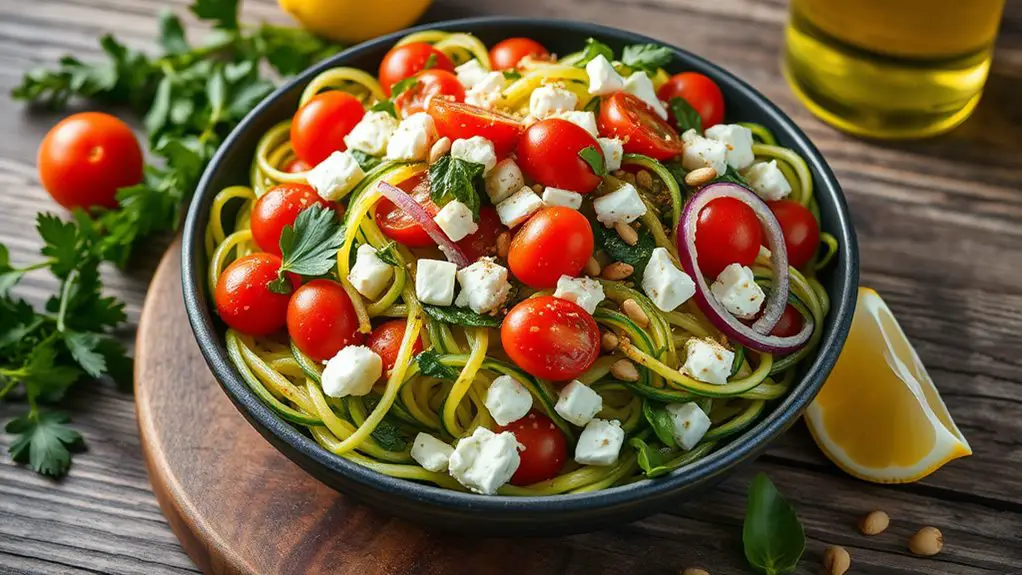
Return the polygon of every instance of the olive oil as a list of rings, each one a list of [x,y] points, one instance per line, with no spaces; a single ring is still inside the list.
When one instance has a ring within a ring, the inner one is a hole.
[[[811,111],[836,127],[859,135],[882,138],[907,138],[931,136],[951,129],[966,119],[977,105],[990,67],[994,42],[1005,0],[792,0],[790,20],[786,32],[785,75],[795,91]]]

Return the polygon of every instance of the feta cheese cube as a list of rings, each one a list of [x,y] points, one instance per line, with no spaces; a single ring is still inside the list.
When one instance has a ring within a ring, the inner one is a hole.
[[[494,166],[485,176],[485,191],[493,204],[499,203],[524,186],[524,177],[518,165],[510,158],[506,158]]]
[[[568,422],[578,426],[586,426],[602,408],[602,397],[593,389],[577,380],[573,380],[561,389],[558,400],[555,406],[555,411]]]
[[[621,140],[617,138],[596,138],[602,150],[605,160],[605,165],[608,172],[620,170],[623,156],[623,144]]]
[[[693,128],[682,133],[682,139],[685,146],[682,161],[683,167],[687,170],[693,170],[704,167],[712,167],[718,175],[724,174],[728,165],[727,160],[727,149],[724,143],[700,136]]]
[[[471,209],[465,204],[456,200],[447,203],[433,218],[436,223],[452,242],[456,242],[473,233],[478,230],[478,226],[473,220],[473,215]]]
[[[663,311],[672,311],[693,296],[696,291],[695,283],[686,273],[675,266],[668,251],[662,247],[657,247],[653,251],[644,271],[642,281],[642,289],[658,308]]]
[[[383,111],[366,113],[361,120],[344,139],[346,146],[352,149],[361,151],[373,156],[381,156],[386,152],[388,143],[393,133],[398,127],[398,120],[388,113]]]
[[[375,248],[368,244],[363,244],[358,247],[356,261],[349,272],[348,280],[361,295],[371,300],[376,299],[389,283],[394,271],[392,266],[380,259]]]
[[[437,472],[447,472],[450,458],[454,451],[453,447],[429,434],[421,432],[415,437],[411,451],[412,458],[424,468],[430,471]]]
[[[505,79],[502,72],[488,72],[479,82],[466,92],[465,101],[466,103],[486,109],[492,109],[504,100],[502,92],[505,84]]]
[[[520,464],[519,446],[514,434],[507,431],[498,434],[479,426],[472,435],[459,440],[449,461],[449,473],[465,487],[477,493],[488,495],[495,494],[499,488],[509,481]]]
[[[745,169],[753,164],[755,157],[753,150],[753,136],[751,130],[738,124],[718,124],[705,130],[705,137],[722,142],[727,150],[726,156],[728,165],[737,170]]]
[[[527,220],[531,215],[543,207],[543,200],[528,187],[524,186],[516,192],[496,205],[496,209],[499,219],[505,226],[512,228]]]
[[[484,166],[484,175],[490,172],[496,166],[496,155],[493,143],[489,140],[480,136],[474,136],[467,139],[457,139],[452,142],[450,153],[453,158],[458,158],[468,162],[479,164]]]
[[[686,450],[690,450],[696,446],[711,426],[711,420],[695,402],[667,404],[665,408],[672,422],[673,429],[671,434],[679,446]]]
[[[624,79],[613,67],[611,63],[605,56],[601,54],[587,63],[585,68],[589,79],[589,93],[597,96],[610,94],[623,90],[625,82]]]
[[[597,418],[591,420],[586,426],[580,435],[575,450],[575,461],[582,465],[607,466],[613,465],[617,460],[625,438],[625,433],[618,420],[605,420]]]
[[[686,359],[680,371],[697,380],[716,385],[725,385],[731,372],[735,354],[714,340],[707,338],[691,338],[685,343]]]
[[[307,181],[317,192],[319,196],[329,201],[337,201],[353,189],[366,175],[350,152],[340,152],[336,151],[308,172]]]
[[[712,294],[725,308],[731,314],[741,319],[751,319],[758,313],[765,299],[765,295],[762,289],[756,282],[752,270],[737,263],[731,263],[718,276],[710,288]]]
[[[618,223],[630,223],[646,213],[647,208],[635,187],[629,183],[625,183],[614,191],[594,200],[593,205],[597,216],[597,220],[609,228]]]
[[[632,73],[625,81],[623,89],[643,101],[651,107],[657,115],[666,120],[668,116],[666,109],[657,96],[652,81],[646,73],[642,71]]]
[[[598,131],[595,114],[590,111],[568,111],[554,114],[550,117],[563,119],[573,123],[581,127],[591,134],[594,138],[598,136]]]
[[[466,89],[472,88],[481,82],[489,72],[481,64],[477,59],[472,59],[465,63],[456,67],[455,72],[458,79]]]
[[[349,396],[363,396],[369,393],[377,380],[381,377],[383,370],[382,358],[368,347],[359,345],[348,345],[337,352],[335,356],[328,360],[321,377],[321,385],[324,393],[331,397],[337,398]]]
[[[542,197],[544,204],[548,206],[562,206],[577,210],[581,207],[583,199],[581,194],[572,191],[549,187],[545,187]]]
[[[508,270],[502,266],[498,265],[492,257],[484,257],[457,272],[457,279],[460,285],[465,304],[477,313],[481,314],[495,312],[503,304],[510,292],[511,286],[508,280]]]
[[[775,159],[768,162],[756,162],[743,173],[753,191],[763,199],[767,201],[775,201],[785,198],[791,193],[792,189],[787,179],[779,168]]]
[[[500,426],[504,426],[525,416],[531,410],[533,403],[532,395],[524,386],[509,376],[503,375],[494,380],[488,389],[484,400],[484,404],[496,423]]]
[[[402,120],[388,142],[386,155],[387,159],[400,160],[424,161],[427,157],[430,149],[437,137],[436,128],[431,116],[424,112],[418,112]]]
[[[457,270],[457,266],[453,263],[439,260],[419,259],[417,263],[417,269],[415,281],[416,295],[421,302],[432,305],[445,306],[451,305],[454,297],[454,288]]]
[[[554,297],[574,302],[590,314],[594,313],[599,303],[606,299],[601,282],[591,278],[576,278],[563,274],[558,280]]]
[[[554,114],[574,110],[578,100],[574,93],[558,85],[548,84],[535,89],[530,96],[530,115],[542,119]]]

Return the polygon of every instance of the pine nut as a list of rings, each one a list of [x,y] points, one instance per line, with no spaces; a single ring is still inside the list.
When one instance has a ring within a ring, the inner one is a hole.
[[[621,180],[631,184],[636,184],[636,177],[634,173],[629,172],[625,172],[620,178]]]
[[[496,248],[498,257],[503,260],[507,260],[511,241],[510,233],[506,231],[500,233],[496,239]]]
[[[635,177],[636,181],[636,185],[640,187],[645,189],[649,189],[652,187],[653,181],[652,175],[648,171],[644,170],[640,170]]]
[[[879,510],[875,510],[862,517],[859,522],[859,528],[862,533],[870,536],[879,534],[886,530],[889,525],[890,519],[887,513]]]
[[[584,273],[588,276],[593,277],[598,277],[601,273],[601,267],[598,261],[591,256],[584,266]]]
[[[823,557],[823,565],[826,571],[827,575],[842,575],[850,568],[851,562],[849,553],[843,547],[831,545],[825,551]]]
[[[616,178],[621,179],[623,179],[626,172],[623,170],[617,170],[613,172],[612,171],[612,175]]]
[[[619,222],[614,224],[614,229],[622,240],[629,246],[635,246],[638,242],[639,239],[637,231],[629,225],[621,222]]]
[[[922,528],[910,538],[908,545],[909,549],[913,554],[923,556],[930,556],[935,555],[940,552],[943,546],[943,538],[941,533],[937,528],[930,526]]]
[[[706,569],[690,567],[685,569],[681,573],[681,575],[711,575]]]
[[[617,379],[622,381],[631,382],[638,381],[639,375],[636,366],[630,361],[626,359],[620,359],[612,364],[609,371]]]
[[[649,326],[649,318],[636,301],[632,299],[627,299],[622,302],[621,307],[627,316],[640,327],[645,328]]]
[[[609,353],[617,349],[619,342],[617,335],[609,331],[603,333],[601,340],[601,347],[604,352]]]
[[[452,143],[450,139],[445,136],[436,141],[433,145],[430,150],[428,162],[429,164],[433,164],[450,151]]]
[[[608,280],[622,280],[628,278],[635,271],[632,265],[622,262],[616,261],[609,264],[602,269],[601,277]]]
[[[700,186],[707,183],[717,177],[717,174],[714,168],[710,167],[702,167],[689,172],[684,179],[685,184],[692,187]]]

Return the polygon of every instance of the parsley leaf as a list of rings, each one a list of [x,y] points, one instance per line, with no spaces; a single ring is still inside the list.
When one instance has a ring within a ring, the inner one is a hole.
[[[586,64],[601,54],[609,61],[613,61],[614,57],[613,50],[607,45],[593,38],[587,38],[585,47],[580,51],[566,56],[561,60],[561,64],[584,68]]]
[[[623,50],[621,62],[627,66],[645,71],[654,73],[660,68],[669,64],[673,56],[671,50],[665,46],[654,44],[638,44],[626,46]]]
[[[435,67],[437,63],[437,58],[435,53],[431,53],[428,57],[424,64],[423,69],[430,69]]]
[[[422,352],[416,356],[415,360],[417,363],[422,374],[431,377],[439,379],[455,380],[458,376],[458,371],[451,367],[445,365],[440,362],[441,354],[435,350],[431,349]]]
[[[41,474],[56,477],[64,475],[70,466],[71,451],[78,451],[84,448],[84,443],[81,435],[66,425],[70,420],[69,416],[62,412],[34,412],[11,421],[5,427],[6,432],[17,436],[10,446],[9,451],[16,462],[29,463],[34,470]]]
[[[239,0],[196,0],[193,4],[190,9],[199,19],[211,21],[217,28],[228,30],[234,30],[238,28],[238,18]]]
[[[4,297],[20,280],[24,272],[13,267],[10,262],[8,248],[4,245],[0,243],[0,298]]]
[[[391,91],[391,99],[394,100],[403,93],[415,87],[420,81],[414,77],[409,77],[393,84]]]
[[[474,216],[478,219],[481,202],[480,196],[476,188],[477,179],[481,178],[484,169],[483,165],[457,158],[449,155],[445,155],[429,166],[428,175],[431,191],[431,199],[436,205],[441,207],[451,201],[456,200],[466,204],[471,210]]]
[[[591,168],[595,175],[602,177],[607,175],[605,160],[602,151],[593,146],[587,146],[578,152],[578,154]]]
[[[702,134],[702,121],[699,114],[685,99],[678,97],[673,97],[669,102],[669,107],[677,127],[679,135],[690,129],[694,129],[698,133]]]
[[[386,263],[393,266],[400,266],[395,252],[396,248],[396,241],[391,241],[376,250],[377,257]]]
[[[518,71],[514,69],[508,69],[502,71],[503,76],[505,80],[509,81],[513,81],[522,78],[522,74]]]
[[[385,112],[396,118],[398,117],[394,103],[390,100],[381,100],[369,107],[369,111],[374,112]]]
[[[451,306],[437,306],[426,304],[422,304],[422,309],[427,315],[435,320],[448,324],[475,327],[489,327],[496,328],[501,326],[501,319],[495,316],[479,314],[469,309],[462,308]]]
[[[712,182],[727,182],[737,184],[747,188],[751,189],[750,185],[746,179],[739,172],[729,165],[724,173],[715,178]]]
[[[320,276],[326,274],[336,263],[337,253],[343,242],[345,232],[343,226],[338,222],[336,212],[319,204],[315,204],[300,212],[293,225],[284,226],[279,243],[282,254],[282,264],[278,272],[278,278],[269,284],[269,289],[276,293],[286,294],[292,292],[292,285],[286,274],[288,272],[303,276]]]
[[[188,52],[190,48],[186,39],[184,29],[180,20],[169,8],[163,8],[158,15],[159,43],[167,54],[176,54]]]
[[[363,151],[351,149],[350,151],[363,171],[368,172],[379,165],[383,160],[379,157],[371,155]]]

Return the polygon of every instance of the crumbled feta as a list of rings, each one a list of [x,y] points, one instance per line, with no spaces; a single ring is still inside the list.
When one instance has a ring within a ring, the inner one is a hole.
[[[498,434],[479,426],[472,435],[459,440],[455,449],[449,460],[449,472],[462,485],[475,492],[487,495],[491,495],[510,480],[520,463],[519,446],[514,434],[506,431]]]
[[[473,220],[473,214],[470,208],[462,202],[454,200],[447,203],[434,217],[434,221],[448,237],[451,241],[456,242],[473,233],[478,230],[478,225]]]
[[[525,182],[521,169],[511,158],[505,158],[494,166],[485,177],[485,191],[493,204],[499,203],[524,186]]]
[[[490,172],[496,166],[496,155],[493,143],[489,139],[479,136],[474,136],[467,139],[457,139],[452,142],[450,153],[453,158],[458,158],[468,162],[479,164],[484,166],[484,175]]]
[[[662,247],[657,247],[653,251],[643,273],[642,284],[643,291],[661,311],[671,311],[695,295],[696,289],[694,281],[683,271],[677,268],[672,260],[668,251]]]
[[[555,411],[568,422],[578,426],[586,426],[602,408],[602,397],[593,389],[577,380],[573,380],[561,389],[558,400],[555,406]]]
[[[791,193],[792,189],[787,179],[779,168],[775,159],[768,162],[756,162],[744,172],[744,176],[755,193],[767,201],[775,201],[783,199]]]
[[[459,300],[479,314],[495,312],[503,304],[510,292],[511,286],[508,280],[508,270],[496,263],[493,257],[484,257],[457,272],[457,279],[462,291]]]
[[[530,187],[524,186],[521,189],[502,201],[496,205],[496,209],[499,219],[505,226],[512,228],[527,220],[531,215],[543,207],[543,201]]]
[[[411,451],[412,458],[424,468],[429,471],[438,472],[447,472],[450,458],[454,451],[453,447],[429,434],[421,432],[415,437]]]
[[[454,288],[457,271],[457,266],[453,263],[439,260],[419,259],[417,263],[417,268],[415,285],[417,298],[423,303],[442,306],[450,306],[454,297]]]
[[[510,376],[503,375],[496,378],[489,387],[484,400],[484,404],[496,423],[502,427],[522,418],[531,410],[533,403],[532,395],[525,387]]]
[[[610,94],[623,90],[625,83],[624,78],[615,70],[610,62],[605,56],[601,54],[587,63],[585,68],[589,79],[589,93],[597,96]]]
[[[651,80],[647,74],[643,71],[633,72],[625,81],[623,89],[643,101],[651,107],[657,115],[666,120],[668,116],[666,109],[660,101],[657,96]]]
[[[342,152],[336,151],[308,172],[306,177],[308,182],[317,192],[319,196],[329,201],[337,201],[354,188],[366,175],[352,154],[347,151]]]
[[[375,383],[382,375],[383,366],[381,357],[368,347],[359,345],[348,345],[337,352],[335,356],[328,360],[321,377],[321,383],[323,391],[326,395],[336,398],[351,396],[363,396],[369,393]]]
[[[578,100],[574,93],[560,86],[552,84],[547,84],[535,89],[530,96],[530,115],[542,119],[554,114],[574,110]]]
[[[620,170],[623,156],[623,144],[621,140],[617,138],[597,138],[605,159],[605,165],[608,172]]]
[[[544,204],[548,206],[562,206],[577,210],[581,207],[583,199],[582,195],[576,192],[552,187],[545,187],[542,197]]]
[[[363,244],[358,247],[356,261],[349,272],[348,279],[358,292],[365,297],[372,300],[378,297],[387,285],[393,275],[393,267],[384,261],[380,259],[375,248],[368,244]]]
[[[727,150],[726,156],[728,165],[737,170],[745,169],[753,164],[755,157],[753,150],[753,136],[751,130],[738,124],[718,124],[705,130],[705,137],[723,143]]]
[[[635,187],[629,183],[625,183],[614,191],[594,200],[593,205],[597,216],[597,220],[607,227],[612,227],[617,223],[630,223],[646,213],[647,208]]]
[[[418,112],[402,120],[388,142],[386,155],[387,159],[398,160],[409,160],[424,161],[427,157],[430,149],[437,137],[435,125],[431,116],[424,112]]]
[[[489,72],[481,64],[477,59],[472,59],[465,63],[456,67],[455,72],[459,81],[467,89],[473,88],[483,80]]]
[[[735,354],[714,340],[707,338],[693,338],[686,341],[686,359],[680,371],[697,380],[716,385],[725,385],[730,375]]]
[[[762,289],[756,282],[752,270],[737,263],[731,263],[718,276],[710,288],[712,294],[725,308],[731,314],[741,319],[752,319],[759,311],[765,299],[765,295]]]
[[[550,117],[563,119],[573,123],[581,127],[591,134],[594,138],[598,136],[598,129],[594,112],[588,111],[568,111],[554,114]]]
[[[367,112],[361,120],[344,138],[345,145],[349,148],[361,151],[373,156],[381,156],[386,152],[388,143],[392,135],[399,125],[397,120],[389,112]]]
[[[718,175],[723,175],[726,171],[727,165],[727,149],[724,143],[700,136],[693,128],[682,134],[684,149],[682,160],[683,167],[687,170],[693,170],[704,167],[712,167]]]
[[[672,435],[679,446],[686,450],[690,450],[698,444],[711,425],[711,420],[695,402],[682,403],[675,403],[668,404],[665,409],[672,422]]]
[[[586,426],[580,435],[575,450],[575,461],[582,465],[607,466],[613,465],[617,460],[625,437],[625,433],[618,420],[605,420],[597,418],[591,420]]]
[[[503,101],[503,91],[505,80],[502,72],[497,71],[487,73],[479,82],[466,92],[465,101],[466,103],[486,109],[492,109],[499,103]]]
[[[594,313],[599,303],[606,299],[601,282],[591,278],[576,278],[563,274],[558,280],[554,297],[574,302],[590,314]]]

